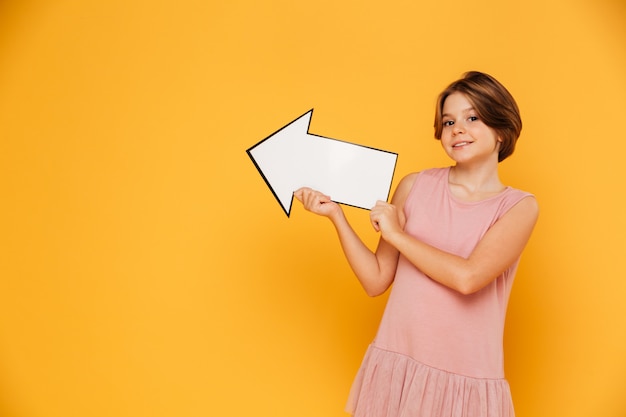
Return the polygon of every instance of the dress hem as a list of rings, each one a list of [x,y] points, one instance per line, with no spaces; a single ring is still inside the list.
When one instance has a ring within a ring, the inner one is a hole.
[[[370,345],[352,386],[345,411],[357,417],[515,417],[509,385],[505,378],[480,378],[470,377],[438,369],[424,364],[406,355]]]

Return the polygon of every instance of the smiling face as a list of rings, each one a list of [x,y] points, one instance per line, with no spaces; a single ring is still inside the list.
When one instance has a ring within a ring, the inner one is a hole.
[[[501,141],[499,148],[498,161],[502,161],[513,153],[522,128],[522,123],[518,107],[514,99],[505,87],[494,78],[487,74],[475,71],[471,71],[464,74],[462,78],[451,83],[445,90],[441,92],[437,100],[434,125],[436,139],[442,139],[443,129],[443,107],[449,97],[455,93],[461,93],[470,102],[481,122],[494,130]]]
[[[443,104],[442,113],[442,120],[441,143],[447,154],[458,164],[488,161],[492,160],[497,163],[499,150],[501,141],[495,130],[486,125],[480,118],[475,108],[466,95],[456,92],[449,95]]]

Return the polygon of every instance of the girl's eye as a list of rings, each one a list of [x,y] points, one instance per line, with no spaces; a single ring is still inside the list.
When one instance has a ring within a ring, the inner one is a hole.
[[[470,116],[469,119],[471,121],[477,121],[478,119],[478,117],[476,116]]]
[[[453,125],[454,123],[453,121],[449,120],[448,121],[444,121],[443,124],[444,127],[448,127]]]

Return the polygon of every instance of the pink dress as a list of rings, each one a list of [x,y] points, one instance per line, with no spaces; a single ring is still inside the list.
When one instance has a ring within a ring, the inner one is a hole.
[[[463,295],[430,279],[401,255],[391,293],[375,339],[369,347],[352,387],[346,410],[357,417],[512,417],[514,413],[508,382],[504,379],[502,342],[506,309],[519,259],[494,281],[473,295]],[[460,202],[450,193],[448,185],[448,168],[435,168],[419,173],[403,207],[407,218],[406,231],[421,240],[443,250],[465,257],[469,255],[487,230],[514,205],[531,194],[508,187],[496,196],[477,202]]]

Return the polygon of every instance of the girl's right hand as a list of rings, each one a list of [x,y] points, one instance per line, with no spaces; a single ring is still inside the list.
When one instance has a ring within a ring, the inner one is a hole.
[[[340,205],[332,201],[330,197],[320,192],[307,187],[302,187],[294,192],[294,196],[301,202],[306,210],[319,215],[327,217],[331,217],[341,211]]]

